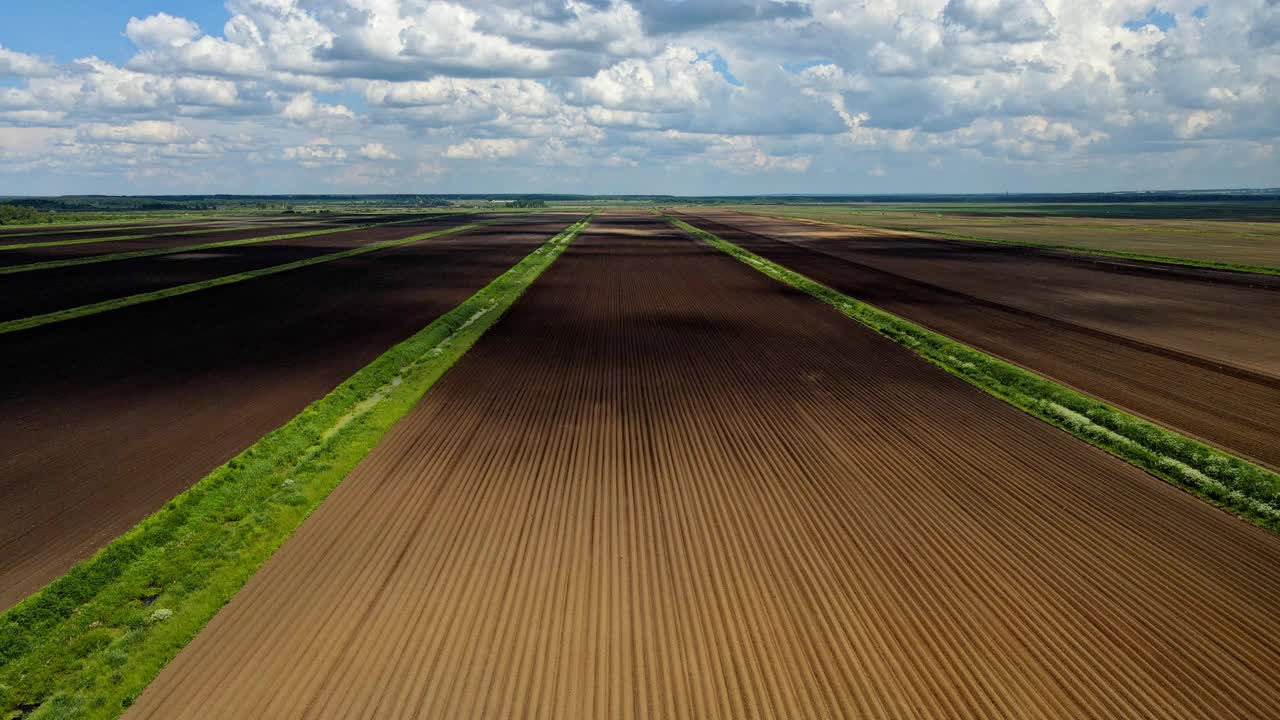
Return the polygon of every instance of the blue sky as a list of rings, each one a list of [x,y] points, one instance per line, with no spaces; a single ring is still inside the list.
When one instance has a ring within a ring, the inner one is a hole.
[[[40,0],[36,2],[15,2],[5,9],[5,27],[0,32],[0,42],[10,49],[52,57],[62,61],[93,55],[119,63],[125,62],[136,52],[136,48],[123,33],[130,17],[146,17],[162,12],[191,19],[209,31],[219,31],[229,16],[223,3],[197,0]]]
[[[1276,147],[1280,126],[1280,5],[1260,0],[1165,2],[1110,0],[513,0],[118,0],[47,0],[8,8],[0,33],[0,194],[250,192],[665,192],[695,194],[1071,191],[1280,185]]]

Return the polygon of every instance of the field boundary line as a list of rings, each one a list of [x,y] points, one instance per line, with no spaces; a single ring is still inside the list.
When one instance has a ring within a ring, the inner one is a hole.
[[[1273,532],[1280,532],[1280,476],[1259,466],[1098,401],[1065,386],[928,329],[808,278],[684,221],[664,214],[670,223],[770,277],[802,291],[921,356],[929,362],[1008,403],[1174,485]]]
[[[1022,247],[1065,252],[1081,255],[1133,260],[1150,263],[1199,268],[1232,272],[1280,276],[1280,267],[1222,262],[1174,256],[1154,255],[1113,250],[1080,248],[1075,246],[1023,242],[944,232],[900,227],[849,223],[797,217],[733,208],[746,214],[780,220],[812,223],[820,225],[887,232],[911,236],[1014,247]]]
[[[171,659],[199,632],[380,440],[553,263],[595,216],[589,215],[562,230],[466,300],[406,340],[398,343],[289,421],[267,435],[60,578],[0,615],[0,716],[117,718]]]
[[[405,238],[384,241],[368,245],[290,262],[127,296],[8,321],[0,322],[0,335],[32,328],[179,296],[311,266],[401,246],[448,234],[458,233],[491,224],[496,221],[482,221],[424,233]]]
[[[329,234],[337,234],[377,227],[384,227],[415,222],[423,218],[370,223],[346,227],[334,227],[283,234],[259,236],[234,240],[218,241],[177,247],[151,248],[56,260],[41,261],[16,265],[0,266],[0,276],[32,271],[55,269],[85,265],[175,254],[213,249],[248,245]]]

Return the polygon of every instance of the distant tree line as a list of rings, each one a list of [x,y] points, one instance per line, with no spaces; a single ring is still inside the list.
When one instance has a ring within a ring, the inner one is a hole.
[[[509,206],[515,208],[544,208],[548,206],[544,200],[536,199],[519,199],[510,202]]]

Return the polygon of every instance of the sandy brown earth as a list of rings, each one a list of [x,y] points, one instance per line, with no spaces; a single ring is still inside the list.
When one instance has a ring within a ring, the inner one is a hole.
[[[397,239],[474,222],[467,217],[452,216],[428,217],[416,222],[232,247],[227,247],[96,264],[32,271],[0,276],[0,321],[30,316],[270,266],[282,264],[384,241]],[[321,229],[317,226],[296,226],[274,230],[265,229],[178,238],[171,245],[178,246]]]
[[[1045,255],[1037,251],[845,231],[838,228],[725,213],[700,213],[685,217],[728,240],[855,297],[1069,385],[1156,422],[1272,467],[1280,467],[1280,279],[1209,271],[1156,268],[1133,262]]]
[[[962,717],[1262,717],[1278,708],[1280,541],[983,394],[812,300],[647,218],[612,216],[600,218],[378,447],[135,703],[128,718],[453,717],[643,718]]]
[[[0,336],[0,416],[5,419],[0,445],[0,608],[6,608],[63,572],[316,399],[387,349],[462,301],[578,217],[550,214],[515,218],[502,224],[188,295]]]

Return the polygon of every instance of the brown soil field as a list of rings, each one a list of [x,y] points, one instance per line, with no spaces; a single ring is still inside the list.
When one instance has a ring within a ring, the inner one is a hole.
[[[42,242],[121,235],[143,234],[233,226],[260,226],[289,225],[306,223],[357,224],[369,221],[370,217],[391,219],[410,216],[433,211],[425,210],[381,213],[362,213],[340,214],[310,213],[267,215],[226,215],[196,218],[133,219],[111,223],[55,224],[28,226],[0,226],[0,245],[13,243]]]
[[[419,222],[233,247],[228,247],[97,264],[34,271],[0,276],[0,321],[19,318],[280,264],[469,223],[467,218],[451,217],[425,218]],[[168,244],[179,246],[215,241],[322,229],[322,226],[296,226],[273,230],[257,230],[175,238]]]
[[[43,228],[23,228],[14,229],[8,233],[0,232],[0,245],[53,242],[130,235],[160,234],[208,229],[214,229],[237,225],[252,226],[262,224],[252,221],[204,220],[185,223],[171,223],[159,222],[152,224],[128,224],[120,226],[104,226],[93,229],[87,229],[76,226],[48,226],[47,230]],[[0,251],[1,256],[20,251]]]
[[[1012,242],[1067,246],[1087,250],[1106,250],[1240,264],[1280,267],[1280,223],[1259,221],[1028,216],[993,217],[895,211],[875,212],[836,207],[756,206],[749,209],[754,212],[842,223],[966,235]]]
[[[1279,538],[1237,520],[953,378],[830,309],[645,216],[605,215],[586,231],[500,322],[449,372],[135,702],[128,718],[357,717],[737,718],[764,717],[1257,717],[1274,713],[1280,698],[1280,625]]]
[[[178,247],[203,243],[325,229],[325,225],[318,223],[300,223],[279,227],[259,225],[243,226],[233,230],[212,227],[208,233],[174,235],[158,231],[156,235],[129,240],[108,241],[71,245],[56,245],[20,249],[0,252],[0,266],[10,266],[91,256],[164,247]]]
[[[320,230],[330,227],[338,229],[351,225],[372,222],[384,222],[415,217],[408,215],[371,218],[367,215],[363,219],[348,221],[341,219],[299,220],[289,223],[257,223],[238,225],[208,225],[210,232],[174,235],[173,232],[202,228],[157,229],[154,235],[129,240],[111,241],[70,245],[57,245],[0,251],[0,266],[18,265],[164,247],[179,247],[211,242]],[[111,233],[107,236],[141,234],[149,231],[141,230],[136,233]],[[42,238],[32,238],[30,242],[47,242]],[[438,216],[423,214],[416,217],[430,218]],[[452,215],[456,218],[466,218],[472,216]],[[468,220],[460,220],[455,224],[464,224]]]
[[[506,223],[201,292],[0,336],[0,416],[6,420],[0,435],[0,609],[9,606],[62,573],[297,412],[394,344],[419,330],[483,286],[579,216],[547,215],[516,218]]]
[[[741,214],[708,212],[685,216],[700,227],[831,287],[1149,419],[1271,467],[1280,465],[1280,280],[1192,269],[1172,270],[1135,268],[1132,261],[1094,260],[1006,248],[989,248],[933,240],[853,234],[803,223],[755,218]]]

